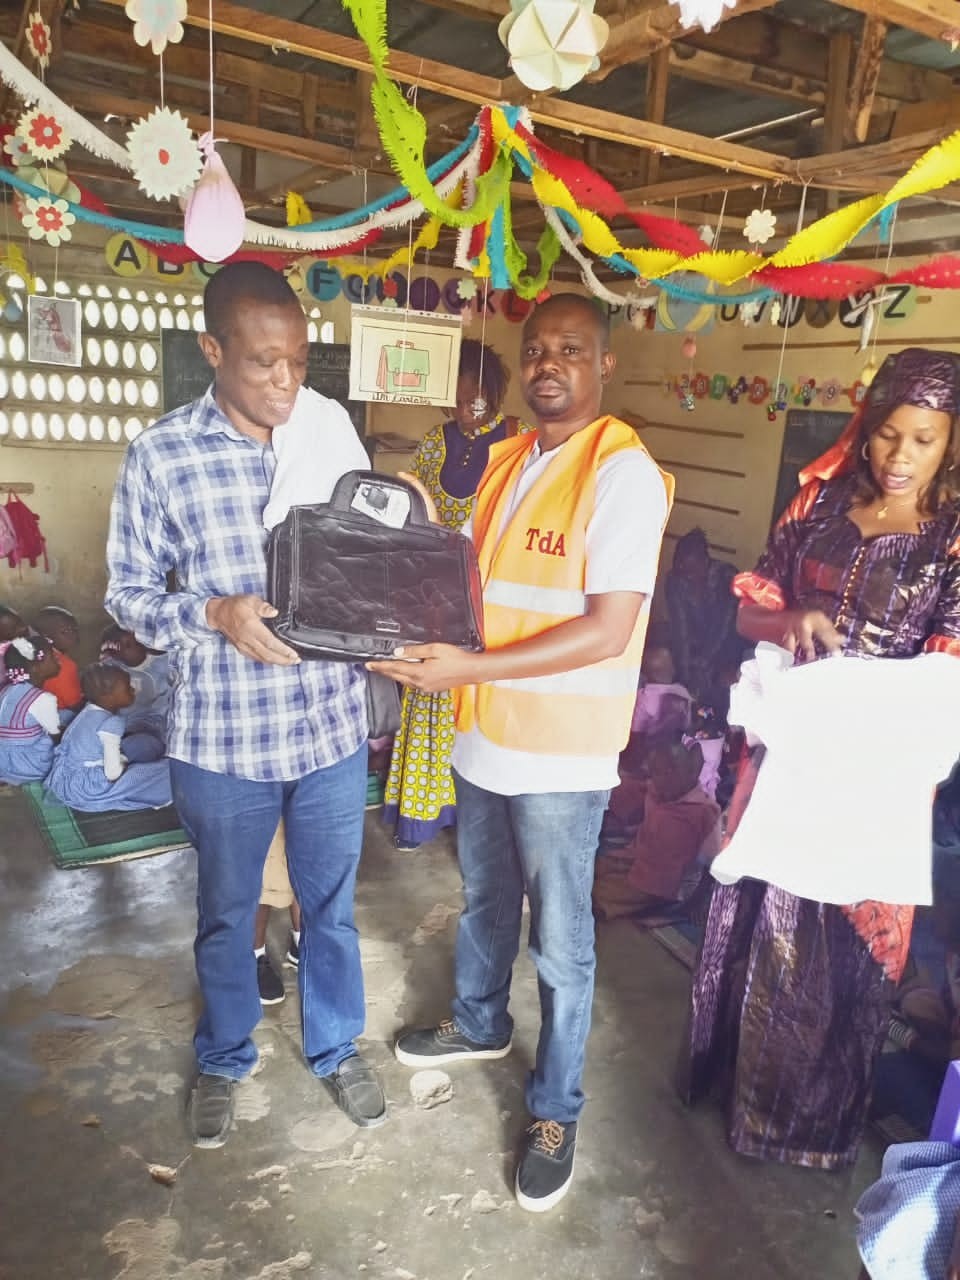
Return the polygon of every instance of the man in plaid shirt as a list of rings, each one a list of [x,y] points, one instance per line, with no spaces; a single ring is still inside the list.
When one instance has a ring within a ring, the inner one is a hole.
[[[130,445],[120,471],[111,512],[106,608],[147,646],[170,652],[173,685],[168,740],[175,804],[198,855],[198,928],[194,954],[204,1007],[194,1040],[200,1072],[188,1115],[196,1146],[222,1146],[232,1122],[234,1085],[254,1068],[257,1052],[250,1036],[261,1015],[252,940],[266,851],[283,815],[290,875],[302,912],[299,975],[305,1058],[340,1107],[361,1127],[385,1119],[384,1096],[372,1067],[357,1052],[355,1040],[364,1026],[364,993],[353,901],[365,809],[367,740],[364,673],[354,665],[301,660],[263,624],[275,611],[266,601],[265,533],[262,518],[275,470],[272,430],[292,417],[307,367],[308,335],[302,307],[282,275],[259,263],[236,263],[219,270],[206,287],[201,348],[213,371],[213,385],[202,398],[165,416]],[[344,409],[330,400],[323,420],[306,428],[316,433],[317,501],[324,501],[345,470],[365,468],[368,459]],[[178,589],[168,594],[164,584],[173,569]]]

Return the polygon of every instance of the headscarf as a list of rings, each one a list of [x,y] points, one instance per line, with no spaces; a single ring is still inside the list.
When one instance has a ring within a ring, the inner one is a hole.
[[[869,389],[864,401],[834,445],[800,472],[799,479],[802,486],[814,479],[827,480],[851,471],[856,467],[858,449],[862,440],[873,434],[898,406],[907,405],[948,413],[952,419],[960,415],[960,355],[921,348],[908,348],[886,358]]]

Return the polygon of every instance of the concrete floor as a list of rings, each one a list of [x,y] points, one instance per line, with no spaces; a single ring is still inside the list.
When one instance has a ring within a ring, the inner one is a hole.
[[[515,1052],[501,1063],[451,1066],[454,1099],[429,1111],[416,1109],[409,1090],[410,1072],[394,1061],[389,1047],[399,1026],[446,1013],[459,882],[449,841],[412,855],[396,854],[371,813],[357,904],[370,1006],[364,1050],[381,1066],[391,1108],[387,1126],[358,1132],[338,1113],[301,1064],[296,989],[287,969],[287,1002],[267,1012],[257,1033],[263,1068],[239,1093],[237,1128],[222,1151],[193,1151],[183,1125],[183,1107],[193,1070],[190,1039],[196,1008],[191,946],[194,920],[192,856],[184,852],[84,871],[55,871],[17,793],[0,793],[0,1066],[5,1084],[0,1105],[0,1277],[4,1280],[291,1280],[366,1276],[373,1280],[544,1280],[732,1279],[767,1280],[856,1280],[852,1206],[879,1166],[872,1145],[852,1174],[833,1175],[763,1165],[736,1157],[724,1144],[719,1114],[710,1106],[688,1114],[673,1096],[671,1074],[684,1019],[687,973],[656,942],[624,923],[603,930],[575,1188],[560,1207],[543,1217],[519,1211],[512,1198],[513,1150],[525,1123],[522,1088],[537,1032],[536,989],[530,962],[520,962],[514,984]],[[177,1171],[172,1186],[153,1180],[151,1164]],[[272,944],[283,946],[284,923],[276,913]]]

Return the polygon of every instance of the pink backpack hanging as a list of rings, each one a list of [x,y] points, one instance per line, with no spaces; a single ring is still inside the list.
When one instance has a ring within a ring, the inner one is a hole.
[[[39,518],[16,494],[10,493],[4,511],[14,531],[15,539],[15,547],[7,555],[8,562],[13,569],[25,561],[32,567],[36,567],[39,559],[43,557],[45,571],[50,572],[46,548],[46,540],[39,527]]]
[[[4,507],[0,506],[0,559],[11,556],[15,551],[17,544],[16,533],[13,524]]]

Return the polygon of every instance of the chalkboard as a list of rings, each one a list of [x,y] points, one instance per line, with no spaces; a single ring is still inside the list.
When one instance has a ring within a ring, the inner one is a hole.
[[[162,331],[162,373],[163,411],[168,412],[202,396],[212,381],[212,371],[201,353],[195,332],[169,329]],[[350,346],[339,344],[310,343],[306,384],[325,396],[340,401],[347,410],[361,439],[365,439],[366,423],[366,403],[348,400],[349,382]]]
[[[852,415],[846,412],[811,410],[791,410],[787,412],[773,517],[776,521],[799,488],[798,472],[835,443]]]

